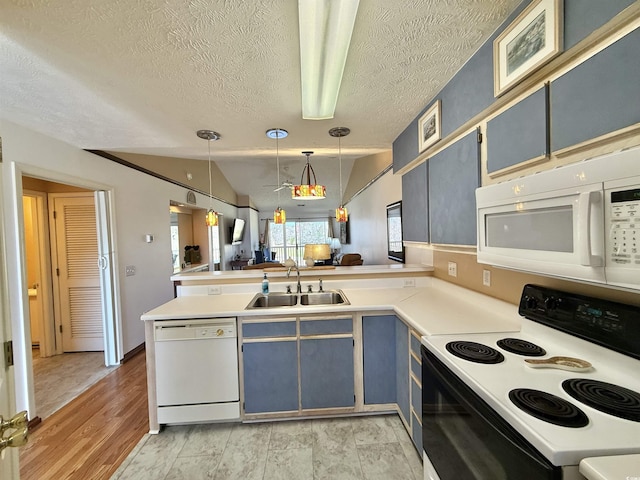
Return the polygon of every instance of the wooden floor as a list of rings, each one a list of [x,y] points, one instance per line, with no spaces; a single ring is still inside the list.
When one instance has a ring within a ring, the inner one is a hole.
[[[145,355],[142,351],[42,422],[30,435],[28,444],[20,449],[20,480],[74,479],[83,480],[109,479],[118,467],[148,430],[148,414]]]

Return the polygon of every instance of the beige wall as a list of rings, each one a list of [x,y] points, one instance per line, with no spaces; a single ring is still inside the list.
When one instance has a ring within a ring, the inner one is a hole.
[[[632,293],[605,287],[601,287],[564,280],[502,269],[477,263],[475,253],[471,253],[439,250],[434,250],[434,276],[441,279],[506,301],[514,304],[518,304],[524,284],[531,283],[565,291],[636,305],[640,305],[640,294]],[[483,286],[482,278],[484,269],[491,271],[491,287]],[[457,266],[457,277],[448,276],[448,262],[455,262]]]
[[[380,175],[384,170],[392,164],[392,153],[389,149],[389,151],[363,157],[356,160],[353,165],[349,178],[345,187],[345,191],[342,199],[344,203],[350,202],[353,196],[361,190],[370,182]]]
[[[190,188],[209,193],[209,184],[208,161],[158,156],[118,152],[108,152],[111,154],[126,161],[156,173]],[[213,196],[232,205],[237,205],[238,201],[237,195],[216,164],[212,161],[212,190]],[[175,198],[176,201],[185,201],[185,198]],[[188,180],[187,173],[191,173],[192,180]],[[201,204],[200,207],[208,208],[208,204]]]
[[[346,205],[349,215],[350,243],[342,246],[341,253],[361,253],[365,265],[382,264],[380,265],[397,263],[387,258],[386,229],[386,205],[402,199],[402,184],[401,177],[388,171],[368,188],[354,198]],[[334,232],[337,236],[339,230]]]

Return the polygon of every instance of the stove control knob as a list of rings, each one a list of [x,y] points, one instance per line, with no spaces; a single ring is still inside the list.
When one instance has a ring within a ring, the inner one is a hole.
[[[528,295],[524,297],[524,303],[526,308],[529,309],[533,309],[537,308],[538,304],[537,300],[535,297],[529,296]]]
[[[557,302],[556,298],[551,296],[552,297],[546,297],[544,301],[544,304],[547,310],[554,310],[557,306]]]

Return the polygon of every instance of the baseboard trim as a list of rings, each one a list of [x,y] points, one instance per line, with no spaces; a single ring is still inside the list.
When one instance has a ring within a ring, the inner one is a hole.
[[[134,348],[125,354],[121,362],[121,363],[125,363],[130,360],[138,354],[144,351],[145,349],[145,344],[143,341],[143,343]]]

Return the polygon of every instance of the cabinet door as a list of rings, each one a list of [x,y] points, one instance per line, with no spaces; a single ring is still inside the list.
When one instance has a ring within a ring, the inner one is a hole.
[[[479,145],[477,141],[477,134],[475,130],[437,154],[429,160],[429,197],[430,237],[431,243],[438,244],[473,245],[477,244],[475,189],[480,186],[480,178]]]
[[[351,407],[355,406],[354,389],[353,337],[346,338],[328,338],[300,339],[300,363],[301,401],[303,409],[342,407]]]
[[[398,405],[407,423],[410,423],[410,409],[409,358],[409,334],[408,327],[401,320],[397,319],[396,324],[396,333],[395,337],[396,351],[396,392]]]
[[[403,223],[403,240],[410,241],[425,242],[429,242],[428,211],[428,177],[427,162],[424,162],[403,175],[402,178],[402,213],[405,220]]]
[[[288,411],[298,411],[298,405],[297,341],[294,340],[288,341],[249,343],[243,344],[244,400],[245,413],[254,413]]]
[[[395,334],[397,317],[393,315],[385,315],[381,316],[363,316],[363,368],[364,404],[379,404],[396,403],[396,381]]]

